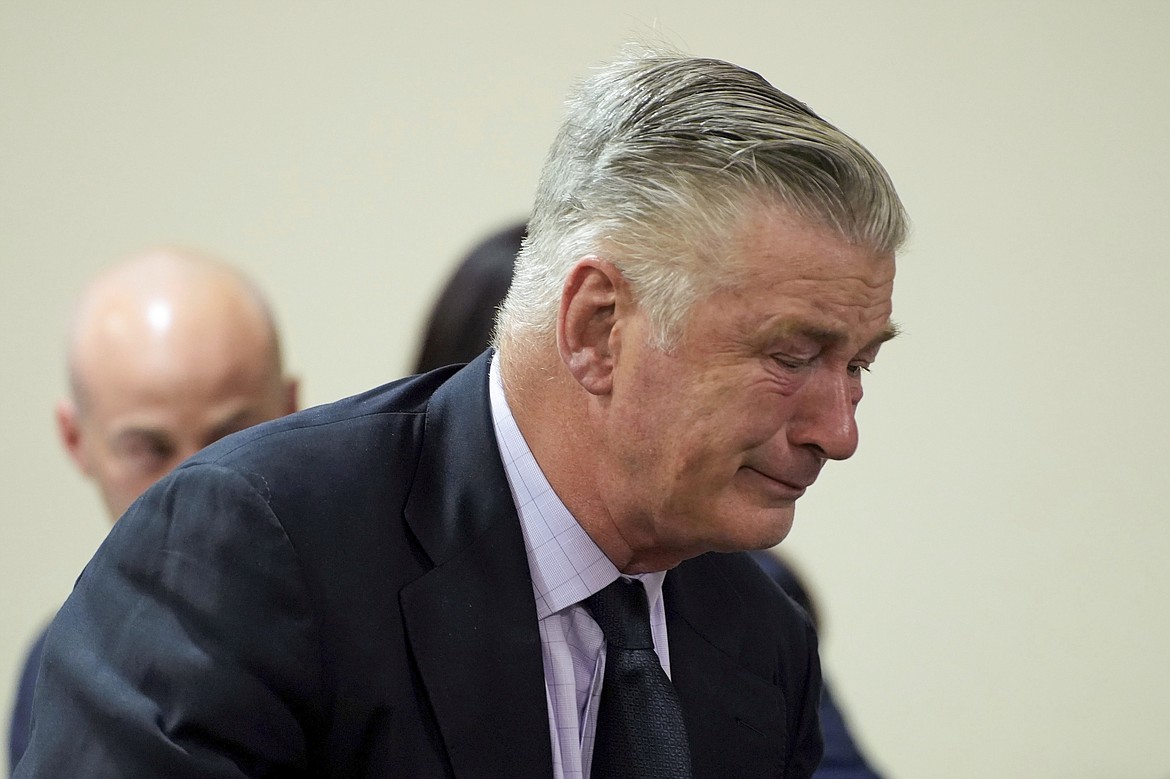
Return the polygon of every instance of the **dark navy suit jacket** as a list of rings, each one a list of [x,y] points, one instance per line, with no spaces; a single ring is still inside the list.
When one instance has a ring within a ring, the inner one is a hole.
[[[880,779],[879,775],[868,763],[851,735],[844,717],[832,696],[827,680],[823,686],[819,710],[824,742],[824,757],[813,779]],[[757,551],[750,554],[765,572],[779,585],[784,592],[806,610],[816,624],[814,605],[808,593],[794,571],[781,559],[768,551]]]
[[[46,632],[42,631],[35,642],[30,648],[18,682],[18,688],[10,723],[9,740],[9,765],[11,771],[24,753],[28,743],[31,720],[32,700],[37,678],[37,673],[43,653]]]
[[[173,779],[244,777],[549,777],[551,750],[537,614],[523,539],[490,422],[486,355],[456,373],[446,368],[250,429],[215,443],[147,491],[116,524],[50,627],[34,704],[32,738],[16,777],[166,777]],[[692,746],[696,777],[810,777],[823,752],[816,713],[821,684],[814,632],[807,618],[745,554],[707,554],[670,570],[663,586],[673,675]]]

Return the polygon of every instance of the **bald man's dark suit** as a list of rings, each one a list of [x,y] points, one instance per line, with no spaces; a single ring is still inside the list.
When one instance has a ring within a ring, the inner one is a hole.
[[[254,428],[214,444],[147,492],[118,522],[51,627],[34,709],[33,737],[17,777],[432,777],[550,777],[551,751],[536,609],[521,531],[490,423],[486,355],[455,374],[448,368]],[[682,701],[698,777],[809,776],[822,752],[816,713],[820,682],[814,635],[807,621],[746,555],[710,555],[685,562],[666,576],[664,591],[673,675]]]

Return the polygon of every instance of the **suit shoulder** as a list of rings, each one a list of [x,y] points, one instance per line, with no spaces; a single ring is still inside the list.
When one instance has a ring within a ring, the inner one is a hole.
[[[407,436],[420,425],[430,397],[437,385],[432,377],[420,376],[398,380],[350,397],[300,411],[278,419],[263,423],[226,437],[209,446],[189,461],[188,465],[208,463],[246,470],[259,463],[291,457],[298,459],[341,459],[350,463],[373,451],[375,442],[392,441]]]
[[[784,591],[760,566],[749,553],[709,553],[683,563],[676,570],[687,578],[718,578],[725,596],[733,597],[758,626],[764,628],[770,626],[789,636],[796,632],[812,631],[811,622],[805,610]]]

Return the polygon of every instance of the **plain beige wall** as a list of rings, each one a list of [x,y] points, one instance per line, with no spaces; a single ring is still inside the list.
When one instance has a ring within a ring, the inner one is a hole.
[[[86,278],[108,262],[148,244],[179,241],[224,254],[255,274],[274,299],[307,403],[325,402],[397,376],[409,366],[422,314],[461,252],[487,231],[525,212],[568,85],[632,37],[660,36],[693,53],[727,58],[758,70],[865,142],[888,166],[916,223],[913,242],[901,259],[895,309],[906,334],[884,352],[862,410],[863,444],[856,460],[830,467],[803,505],[786,548],[809,577],[827,615],[824,662],[866,748],[889,776],[907,779],[1170,777],[1170,413],[1167,409],[1170,270],[1170,6],[1163,2],[791,2],[596,0],[588,3],[160,2],[9,2],[0,7],[0,488],[5,500],[0,535],[0,723],[25,646],[62,598],[107,529],[97,499],[55,442],[50,405],[64,389],[62,333],[69,306]]]

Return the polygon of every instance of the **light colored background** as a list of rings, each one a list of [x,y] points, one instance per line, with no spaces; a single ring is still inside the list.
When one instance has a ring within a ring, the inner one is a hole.
[[[303,376],[306,402],[325,402],[397,376],[409,366],[422,314],[459,255],[484,233],[525,212],[568,85],[630,38],[657,34],[694,53],[724,57],[758,70],[864,141],[892,171],[916,224],[915,238],[901,261],[895,308],[907,334],[883,354],[862,411],[863,443],[857,460],[830,467],[804,505],[786,548],[810,578],[828,616],[824,660],[866,749],[891,778],[1170,777],[1170,414],[1167,410],[1170,269],[1170,5],[1163,2],[792,2],[596,0],[586,3],[199,2],[6,2],[0,5],[0,555],[0,699],[7,702],[26,643],[60,601],[106,530],[97,499],[55,443],[50,404],[63,389],[62,322],[83,281],[104,264],[149,243],[178,241],[226,254],[262,280],[283,319],[291,366]]]

